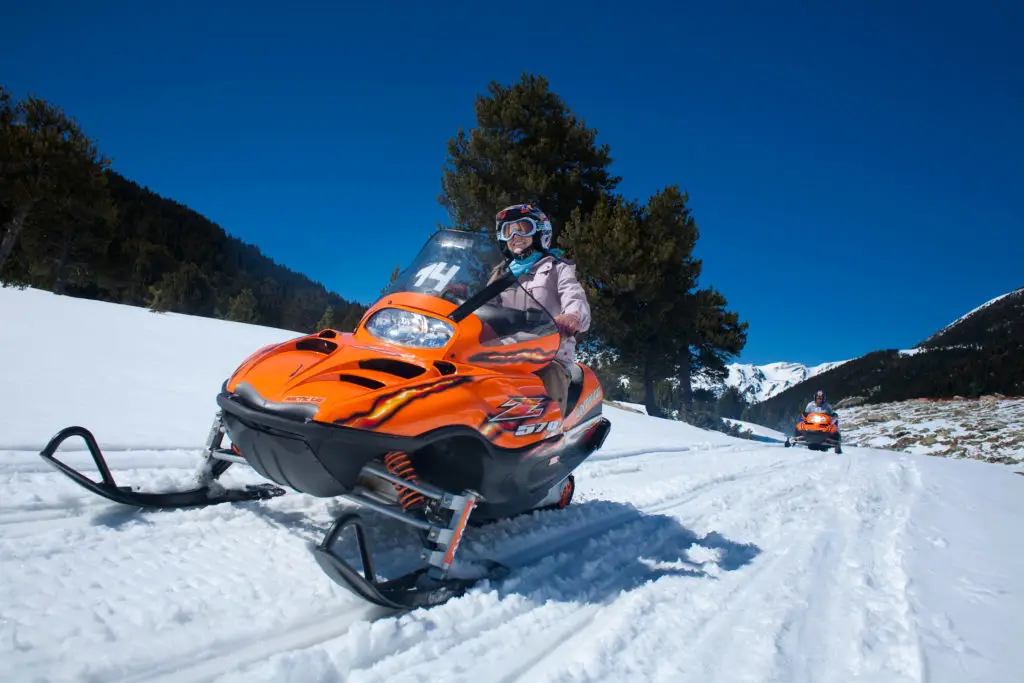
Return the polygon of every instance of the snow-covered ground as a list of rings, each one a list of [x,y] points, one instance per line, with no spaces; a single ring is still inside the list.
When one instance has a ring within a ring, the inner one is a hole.
[[[0,491],[0,680],[7,682],[219,681],[223,683],[418,681],[858,681],[1019,682],[1024,657],[1024,546],[1019,542],[1024,513],[1024,479],[1003,466],[849,447],[842,456],[753,442],[608,406],[613,430],[603,450],[578,470],[578,500],[565,511],[540,513],[471,530],[460,553],[507,561],[513,573],[436,608],[395,615],[363,604],[328,580],[309,553],[343,504],[293,493],[268,501],[191,510],[144,512],[99,500],[48,468],[35,452],[58,428],[77,422],[94,429],[120,481],[150,488],[185,484],[197,462],[221,381],[249,352],[291,333],[225,322],[168,315],[33,292],[0,291]],[[384,572],[411,550],[412,532],[384,520],[374,543]],[[227,481],[259,481],[253,472],[232,467]],[[84,468],[85,453],[61,451],[61,457]]]

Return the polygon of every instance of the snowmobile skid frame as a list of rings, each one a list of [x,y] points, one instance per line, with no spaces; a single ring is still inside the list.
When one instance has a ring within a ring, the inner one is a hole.
[[[381,480],[413,491],[435,502],[424,507],[426,513],[420,518],[365,487],[338,496],[421,530],[424,549],[420,557],[427,565],[399,577],[384,581],[377,578],[371,549],[363,518],[352,511],[338,517],[314,550],[314,558],[328,577],[365,600],[382,607],[403,610],[433,606],[459,595],[482,578],[500,578],[508,572],[504,566],[492,560],[480,561],[485,570],[484,576],[467,579],[447,577],[478,497],[472,490],[455,496],[418,481],[411,481],[393,474],[374,460],[363,466],[362,476]],[[222,446],[224,431],[222,415],[217,413],[206,444],[206,455],[198,473],[198,486],[188,490],[158,493],[140,492],[118,485],[94,436],[88,429],[78,426],[65,427],[53,437],[40,452],[42,458],[82,487],[109,500],[132,507],[163,509],[203,507],[226,503],[263,500],[285,495],[286,490],[271,484],[250,485],[243,489],[224,488],[214,483],[233,463],[248,464],[245,458]],[[82,438],[103,480],[96,482],[55,457],[55,452],[63,442],[74,437]],[[340,536],[347,527],[352,526],[363,570],[362,574],[333,550]]]

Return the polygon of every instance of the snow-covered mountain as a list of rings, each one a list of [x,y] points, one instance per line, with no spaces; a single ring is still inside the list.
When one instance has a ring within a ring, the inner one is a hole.
[[[950,323],[913,348],[900,351],[904,355],[912,355],[929,350],[928,346],[943,346],[939,341],[950,339],[963,345],[969,341],[980,342],[992,338],[993,334],[1008,336],[1011,324],[1020,325],[1021,312],[1024,308],[1024,288],[1019,288],[988,300]],[[750,403],[762,402],[793,386],[846,363],[850,359],[811,366],[793,362],[778,362],[761,365],[734,363],[728,365],[729,374],[724,385],[711,386],[706,383],[694,382],[695,388],[711,389],[717,393],[727,386],[737,387]],[[953,335],[962,331],[961,338],[953,339]]]
[[[919,349],[969,343],[983,344],[1010,338],[1020,338],[1022,326],[1024,326],[1024,286],[990,299],[961,316],[924,340],[914,349]]]
[[[793,362],[778,362],[761,365],[734,363],[728,365],[729,374],[723,386],[710,386],[706,383],[694,382],[695,388],[708,388],[717,392],[728,386],[737,387],[750,403],[754,403],[766,400],[786,389],[847,362],[848,361],[828,362],[813,367]]]

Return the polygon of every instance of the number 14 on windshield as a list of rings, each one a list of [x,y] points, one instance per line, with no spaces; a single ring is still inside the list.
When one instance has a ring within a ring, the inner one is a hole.
[[[429,279],[435,282],[431,290],[438,292],[442,292],[448,285],[460,269],[460,265],[452,265],[450,268],[446,262],[441,262],[429,265],[421,269],[417,273],[417,278],[414,284],[416,288],[422,288]]]

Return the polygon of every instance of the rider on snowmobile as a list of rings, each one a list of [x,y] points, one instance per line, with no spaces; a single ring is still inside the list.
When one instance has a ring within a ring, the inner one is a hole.
[[[522,310],[529,308],[532,302],[526,292],[551,314],[562,338],[555,360],[538,372],[547,392],[560,406],[565,416],[571,377],[570,368],[575,362],[576,334],[588,330],[591,322],[591,313],[584,289],[576,278],[576,265],[562,258],[563,251],[551,249],[552,231],[550,220],[539,208],[529,203],[508,206],[496,214],[496,236],[509,268],[518,277],[521,288],[507,288],[500,296],[502,306]]]
[[[824,413],[832,417],[835,423],[838,424],[838,416],[831,405],[827,402],[824,390],[819,389],[816,393],[814,400],[808,403],[803,412],[804,419],[811,413]]]

